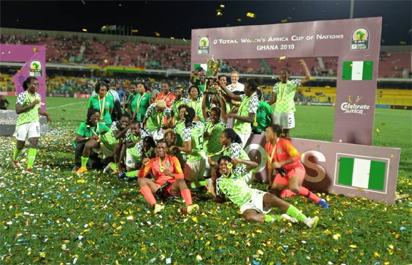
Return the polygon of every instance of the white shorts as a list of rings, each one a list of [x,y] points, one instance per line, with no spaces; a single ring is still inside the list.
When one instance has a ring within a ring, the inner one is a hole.
[[[267,214],[268,213],[272,210],[270,209],[266,211],[263,208],[263,198],[266,193],[265,191],[257,190],[258,189],[253,189],[252,195],[250,200],[243,204],[240,208],[241,213],[245,212],[247,210],[254,210],[258,212],[259,213]]]
[[[126,158],[125,163],[127,167],[132,168],[136,168],[136,165],[137,161],[133,155],[126,151]]]
[[[33,122],[29,123],[23,124],[19,126],[16,126],[16,128],[15,132],[13,136],[19,141],[25,141],[29,138],[36,138],[40,137],[40,123],[38,122]]]
[[[242,148],[245,148],[246,144],[247,143],[249,138],[250,138],[251,134],[250,133],[248,134],[238,134],[240,138],[242,141]]]
[[[113,150],[108,149],[101,141],[100,143],[100,151],[103,155],[103,158],[112,157],[114,156],[114,154]]]
[[[275,124],[281,125],[283,129],[291,129],[295,127],[295,123],[294,112],[288,112],[286,113],[275,113]]]
[[[201,159],[201,160],[194,162],[188,162],[186,161],[183,172],[185,177],[190,177],[190,180],[201,180],[203,177],[205,170],[206,166],[206,162],[204,158]]]

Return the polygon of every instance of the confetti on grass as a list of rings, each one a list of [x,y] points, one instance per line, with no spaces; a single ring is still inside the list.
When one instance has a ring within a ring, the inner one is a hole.
[[[228,264],[326,264],[403,264],[409,254],[410,225],[409,218],[412,207],[410,172],[401,167],[398,179],[397,198],[394,205],[388,205],[361,198],[348,198],[341,195],[328,194],[317,194],[327,200],[331,207],[327,211],[300,195],[285,199],[307,215],[321,217],[317,228],[309,229],[301,223],[291,225],[287,222],[254,224],[246,223],[239,212],[239,208],[229,203],[217,204],[208,200],[200,200],[201,194],[193,200],[202,208],[197,215],[188,215],[181,210],[185,205],[181,199],[164,201],[165,208],[160,215],[155,216],[141,194],[136,184],[118,181],[111,175],[93,169],[79,178],[72,173],[74,153],[72,144],[79,121],[74,122],[68,107],[66,113],[58,109],[50,115],[64,115],[66,121],[58,121],[50,126],[50,131],[41,135],[33,175],[24,175],[13,167],[10,156],[15,144],[12,137],[0,137],[0,222],[0,241],[2,245],[0,252],[0,263],[11,264],[19,263],[23,260],[29,263],[58,264],[169,264]],[[27,152],[26,148],[19,157],[24,167]],[[266,190],[266,184],[253,184],[255,188]],[[390,146],[398,146],[392,139],[385,139]],[[280,214],[280,210],[272,209],[273,214]],[[396,137],[395,141],[400,141],[402,137]],[[50,103],[56,98],[48,98]]]

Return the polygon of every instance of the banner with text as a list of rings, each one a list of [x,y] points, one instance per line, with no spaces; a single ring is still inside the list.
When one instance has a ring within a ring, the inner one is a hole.
[[[192,30],[191,65],[203,64],[213,56],[216,59],[252,59],[284,57],[338,57],[337,90],[333,142],[352,143],[367,145],[371,145],[373,128],[379,56],[381,37],[382,17],[309,22],[218,28],[200,29]],[[299,127],[299,121],[296,121],[296,126]]]
[[[362,197],[391,204],[394,202],[397,183],[400,154],[400,148],[388,148],[329,142],[292,138],[291,141],[301,155],[301,161],[305,167],[306,171],[306,175],[303,186],[315,191],[342,194],[349,197]],[[267,181],[267,155],[264,148],[265,142],[264,136],[260,135],[252,135],[245,147],[250,159],[258,163],[258,168],[256,168],[256,179],[262,181]]]

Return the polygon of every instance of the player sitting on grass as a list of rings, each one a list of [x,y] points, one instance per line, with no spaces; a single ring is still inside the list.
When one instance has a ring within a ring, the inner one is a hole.
[[[110,153],[109,158],[112,154],[113,156],[114,163],[110,162],[103,171],[103,173],[109,172],[110,168],[112,170],[112,174],[120,173],[124,172],[120,164],[118,169],[119,159],[122,147],[126,139],[126,134],[130,132],[130,116],[127,114],[122,114],[119,121],[113,121],[110,131],[101,137],[101,148],[107,149],[108,153]]]
[[[78,129],[76,137],[76,145],[75,158],[76,164],[80,155],[81,157],[81,167],[74,173],[79,174],[87,172],[87,164],[92,151],[100,151],[100,136],[105,133],[109,132],[109,128],[103,122],[99,122],[101,115],[99,110],[92,109],[88,111],[87,118],[86,122],[81,123]]]
[[[259,190],[250,188],[245,181],[243,175],[245,172],[233,171],[232,158],[223,155],[218,161],[218,177],[212,186],[208,186],[208,192],[211,193],[215,200],[219,201],[223,201],[225,197],[238,206],[247,222],[273,222],[282,218],[287,219],[293,222],[301,221],[311,228],[315,227],[319,219],[318,217],[309,218],[304,215],[295,207],[272,194]],[[259,165],[253,161],[236,158],[234,158],[234,163],[241,163],[247,166],[247,171],[257,167]],[[280,216],[268,214],[273,207],[279,208],[284,214]]]
[[[189,214],[199,209],[198,204],[192,204],[192,198],[191,193],[185,182],[182,169],[178,160],[176,157],[167,154],[167,145],[164,139],[162,139],[157,142],[156,149],[157,157],[152,159],[142,167],[138,175],[139,176],[138,183],[141,191],[147,202],[151,204],[154,208],[154,213],[160,212],[164,206],[158,204],[153,194],[155,194],[160,192],[162,196],[177,195],[179,192],[184,199],[187,207],[187,211]],[[153,181],[145,177],[151,172],[156,180]]]
[[[266,142],[265,148],[268,159],[268,163],[267,168],[271,186],[270,188],[270,192],[280,197],[290,197],[297,194],[307,197],[324,208],[328,208],[328,203],[306,188],[301,185],[305,177],[306,173],[304,166],[300,161],[300,155],[296,149],[290,141],[280,136],[282,132],[282,126],[271,124],[273,125],[268,126],[265,134]],[[272,182],[272,175],[276,174],[275,178]]]

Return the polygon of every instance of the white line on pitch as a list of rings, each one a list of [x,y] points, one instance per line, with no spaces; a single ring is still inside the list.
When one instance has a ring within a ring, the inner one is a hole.
[[[52,109],[59,108],[72,105],[80,104],[84,104],[84,102],[79,102],[75,103],[71,103],[59,106],[46,108],[48,109]]]

